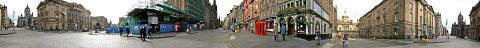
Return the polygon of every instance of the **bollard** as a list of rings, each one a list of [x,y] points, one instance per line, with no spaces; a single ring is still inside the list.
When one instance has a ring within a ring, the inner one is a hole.
[[[236,31],[235,29],[235,33],[239,33],[239,32],[238,28]]]
[[[375,37],[373,37],[372,40],[375,40]]]
[[[429,41],[426,39],[422,39],[422,43],[425,43]]]

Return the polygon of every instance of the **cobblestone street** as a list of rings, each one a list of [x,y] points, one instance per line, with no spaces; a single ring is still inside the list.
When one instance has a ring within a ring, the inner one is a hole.
[[[429,39],[429,42],[425,43],[413,43],[417,41],[413,41],[402,39],[378,39],[374,40],[370,39],[363,39],[365,38],[359,39],[354,39],[348,40],[348,47],[351,48],[475,48],[480,47],[480,42],[476,41],[475,41],[464,39],[453,38],[455,37],[451,36],[449,40],[446,35],[442,37],[437,39]],[[335,48],[343,48],[343,46],[344,46],[342,42],[335,44]],[[438,41],[440,40],[448,40],[446,41]]]
[[[236,34],[232,33],[230,34],[234,34],[229,38],[234,38],[232,39],[231,40],[231,44],[232,42],[233,47],[240,48],[316,48],[321,47],[317,45],[318,43],[318,41],[309,41],[302,39],[290,36],[286,37],[285,41],[282,40],[282,36],[278,36],[278,42],[275,42],[273,38],[273,33],[269,33],[265,36],[256,35],[253,33],[246,31],[241,31],[241,32]],[[321,44],[325,44],[325,42],[324,42]]]
[[[147,41],[143,42],[139,39],[135,37],[122,37],[117,34],[101,34],[91,35],[87,33],[89,32],[75,32],[71,31],[63,32],[62,31],[56,32],[44,32],[30,31],[23,29],[17,28],[18,32],[16,34],[6,35],[0,35],[0,48],[227,48],[227,45],[225,44],[226,36],[224,30],[212,30],[196,31],[200,33],[193,34],[181,33],[183,34],[178,34],[174,37],[161,38],[147,39]]]

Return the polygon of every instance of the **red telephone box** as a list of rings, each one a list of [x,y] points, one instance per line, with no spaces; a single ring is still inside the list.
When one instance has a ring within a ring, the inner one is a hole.
[[[260,28],[259,30],[260,27],[260,23],[259,22],[261,21],[256,21],[255,24],[256,31],[255,29],[256,33],[255,31],[256,35],[259,35],[260,30],[259,32]]]
[[[179,30],[180,26],[180,22],[176,22],[175,25],[175,31],[177,32],[181,32]]]
[[[259,20],[261,21],[257,21],[256,24],[256,33],[257,35],[266,36],[266,22],[263,20]]]

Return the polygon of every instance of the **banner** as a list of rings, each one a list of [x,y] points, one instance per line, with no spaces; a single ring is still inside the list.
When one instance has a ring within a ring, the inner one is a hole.
[[[159,31],[162,32],[171,32],[175,31],[175,24],[159,24]]]

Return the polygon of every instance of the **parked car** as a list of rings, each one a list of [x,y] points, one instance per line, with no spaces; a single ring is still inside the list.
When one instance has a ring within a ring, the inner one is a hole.
[[[86,28],[85,28],[80,31],[84,32],[86,32],[90,31]]]

